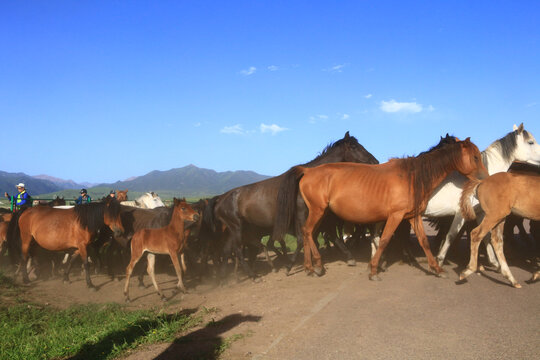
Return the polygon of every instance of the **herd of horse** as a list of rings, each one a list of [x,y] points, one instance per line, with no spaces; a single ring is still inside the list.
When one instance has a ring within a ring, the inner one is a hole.
[[[178,280],[177,289],[185,291],[182,275],[186,270],[185,258],[205,272],[210,259],[215,266],[217,275],[223,280],[230,259],[250,277],[256,279],[253,263],[262,249],[270,266],[276,271],[275,259],[283,263],[288,273],[303,249],[305,271],[309,274],[323,275],[324,269],[317,239],[320,233],[328,236],[347,258],[349,266],[356,263],[343,236],[343,229],[352,229],[363,237],[369,232],[372,249],[369,280],[380,280],[378,273],[383,252],[394,235],[409,237],[411,227],[427,259],[429,268],[439,277],[448,277],[442,266],[450,245],[463,231],[467,219],[478,222],[470,233],[470,262],[460,275],[462,280],[478,270],[478,244],[484,239],[490,264],[494,267],[516,287],[521,287],[511,273],[503,252],[503,235],[506,217],[512,214],[531,219],[531,229],[537,229],[540,218],[540,146],[532,135],[521,124],[481,152],[469,138],[462,140],[447,134],[436,146],[416,156],[392,159],[382,164],[347,132],[343,138],[329,145],[313,161],[293,167],[281,175],[230,190],[223,194],[190,205],[183,199],[174,199],[173,207],[166,207],[156,193],[148,193],[131,203],[127,198],[127,190],[117,191],[117,197],[94,203],[69,207],[46,204],[33,207],[0,221],[0,245],[4,238],[13,263],[18,263],[24,281],[28,283],[27,264],[33,242],[45,250],[71,253],[64,276],[66,282],[75,257],[82,258],[88,288],[95,288],[90,279],[88,253],[107,254],[105,261],[110,274],[119,262],[126,271],[125,298],[129,302],[129,281],[135,266],[143,255],[147,253],[147,271],[158,294],[164,298],[154,275],[156,254],[167,254],[172,261]],[[423,218],[438,222],[443,240],[437,258],[432,254],[424,226]],[[294,235],[298,244],[291,257],[284,240],[286,234]],[[508,171],[516,163],[534,164],[533,171]],[[452,219],[448,226],[441,225],[448,216]],[[273,251],[277,256],[273,261],[267,250]],[[540,272],[535,272],[532,281],[540,277]],[[269,236],[265,246],[260,239]],[[144,275],[139,272],[139,285]]]

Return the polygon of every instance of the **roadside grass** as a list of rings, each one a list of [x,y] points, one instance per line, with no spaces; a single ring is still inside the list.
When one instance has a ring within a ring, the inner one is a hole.
[[[131,311],[118,304],[99,304],[75,305],[63,311],[50,306],[27,302],[21,299],[22,289],[8,280],[9,278],[0,273],[0,290],[5,298],[4,291],[8,290],[13,301],[1,301],[0,306],[0,359],[26,360],[37,359],[113,359],[130,349],[134,349],[140,345],[173,341],[178,334],[200,324],[203,318],[204,312],[186,311],[169,314],[163,313],[156,309]]]

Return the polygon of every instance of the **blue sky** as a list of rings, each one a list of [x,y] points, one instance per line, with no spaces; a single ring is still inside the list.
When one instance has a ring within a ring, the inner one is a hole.
[[[36,1],[0,3],[0,121],[4,132],[0,163],[0,171],[44,174],[77,181],[112,182],[156,170],[166,170],[190,164],[219,171],[252,170],[265,175],[278,175],[294,165],[312,160],[327,144],[341,138],[348,129],[378,160],[417,154],[438,142],[439,137],[447,132],[461,138],[470,137],[482,150],[521,122],[537,137],[540,132],[540,3],[533,1],[285,1],[170,1]]]

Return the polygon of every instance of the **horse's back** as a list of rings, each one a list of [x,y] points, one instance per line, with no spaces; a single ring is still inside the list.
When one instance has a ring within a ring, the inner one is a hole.
[[[344,220],[359,223],[368,223],[383,220],[396,208],[407,208],[410,201],[407,178],[400,178],[401,170],[392,163],[386,163],[378,165],[350,163],[334,163],[322,165],[314,168],[303,168],[304,174],[300,181],[300,190],[311,202],[315,201],[321,206],[329,206],[334,213]]]

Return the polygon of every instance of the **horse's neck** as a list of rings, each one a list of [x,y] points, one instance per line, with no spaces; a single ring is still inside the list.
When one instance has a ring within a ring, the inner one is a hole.
[[[167,227],[169,231],[173,232],[176,234],[183,234],[184,230],[184,219],[173,211],[173,212],[170,223]]]
[[[497,146],[492,145],[487,148],[483,153],[485,161],[485,166],[490,176],[491,175],[500,172],[507,172],[515,158],[514,156],[510,157],[509,159],[505,159],[502,154],[500,150]]]
[[[338,162],[343,162],[344,160],[343,156],[341,156],[337,154],[330,153],[323,156],[315,159],[309,163],[303,166],[311,167],[315,167],[324,164]]]

